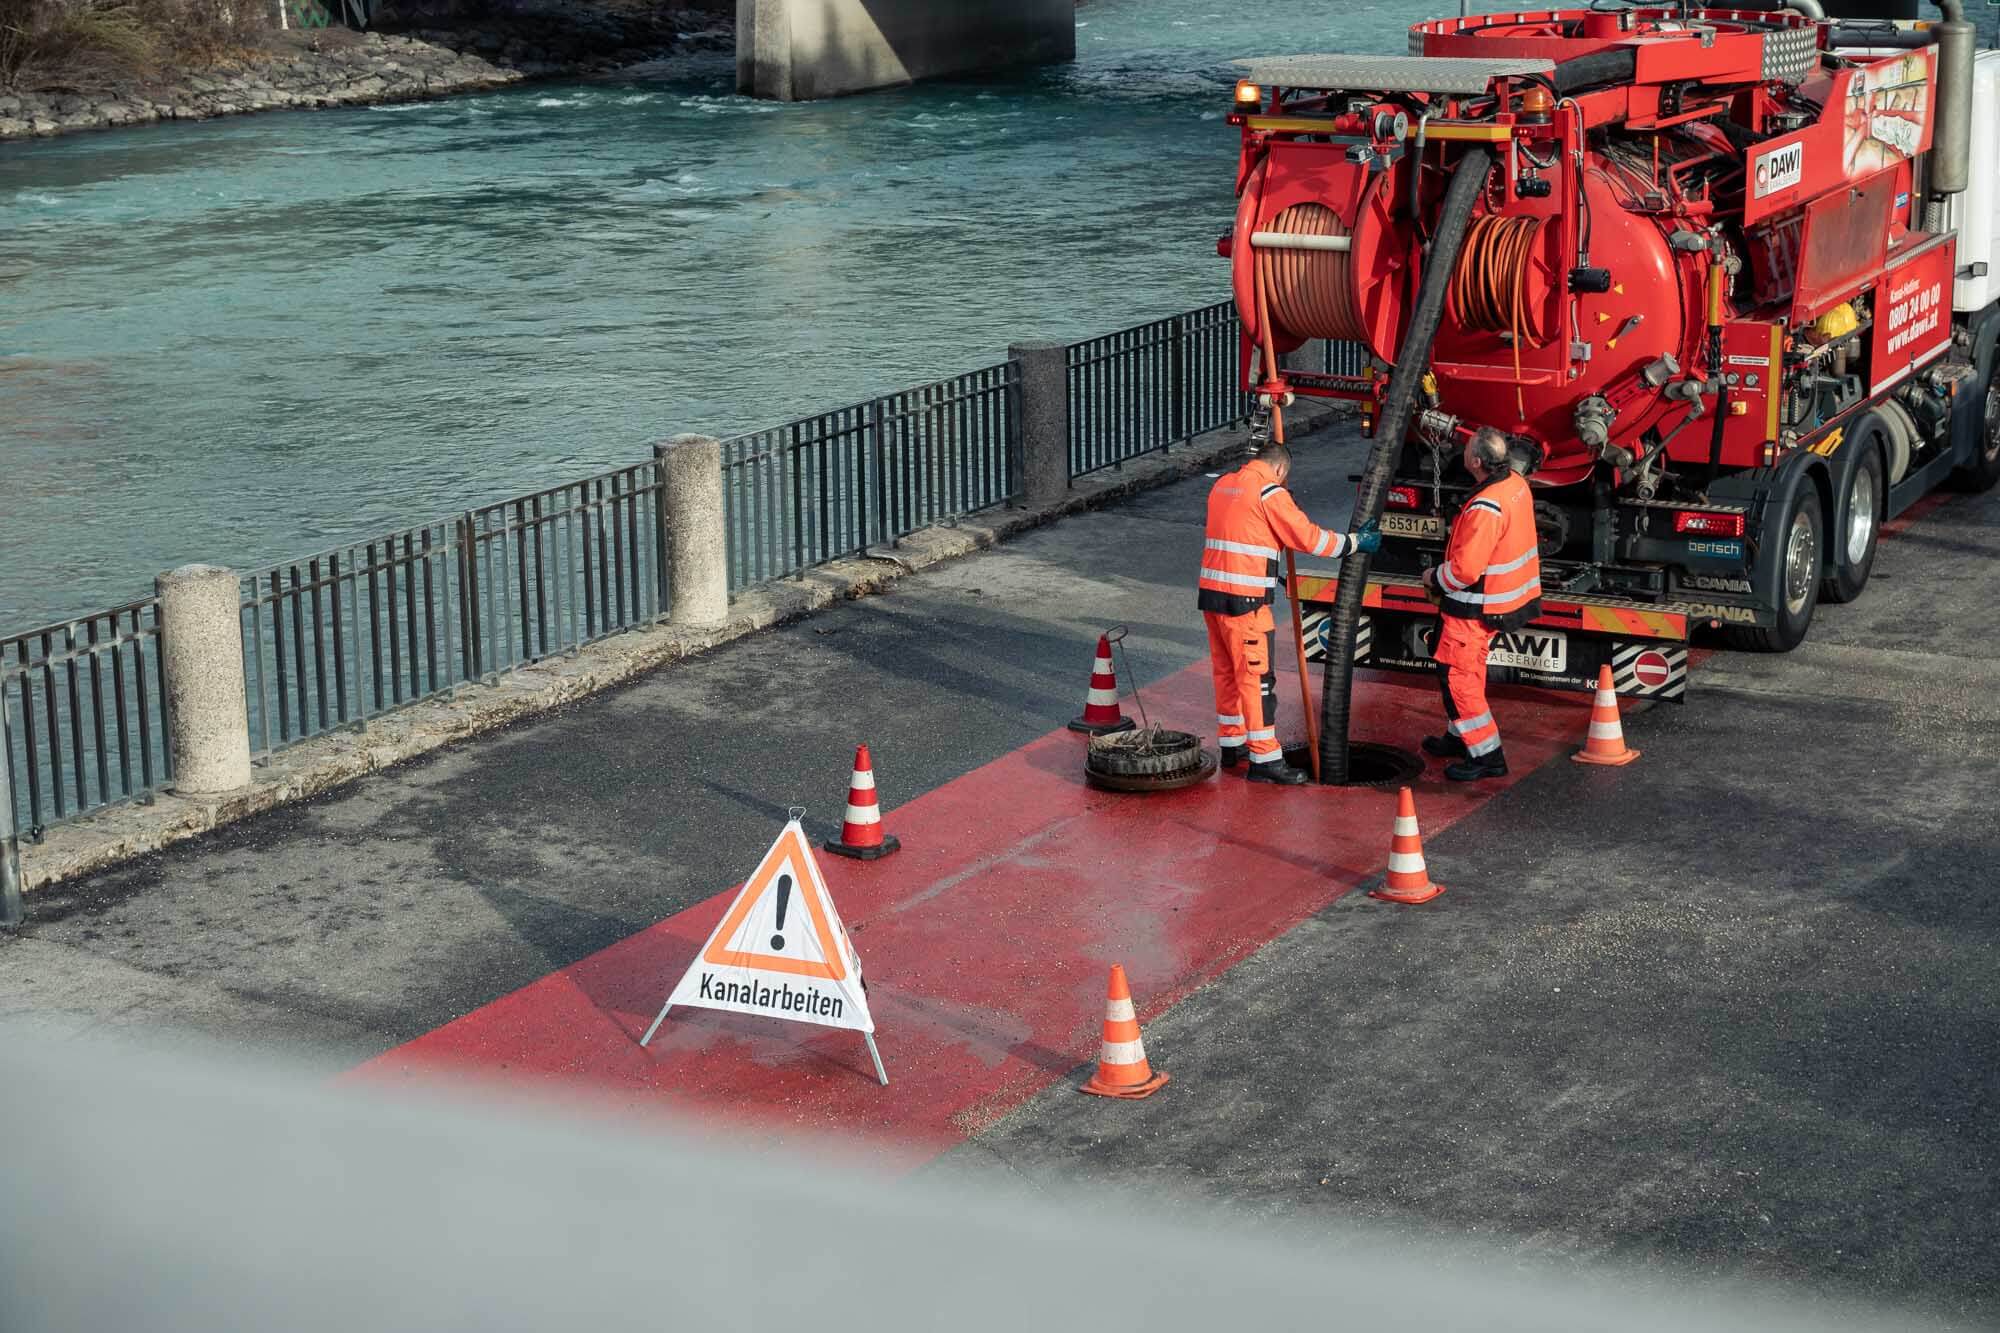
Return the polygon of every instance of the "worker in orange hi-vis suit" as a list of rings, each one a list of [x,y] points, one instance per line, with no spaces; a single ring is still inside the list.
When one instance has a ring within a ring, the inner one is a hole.
[[[1538,544],[1530,485],[1509,463],[1507,438],[1497,430],[1482,428],[1466,443],[1463,462],[1477,483],[1453,522],[1444,562],[1425,572],[1425,585],[1441,601],[1442,621],[1434,657],[1439,666],[1448,724],[1446,735],[1424,738],[1423,749],[1434,756],[1455,758],[1444,770],[1448,779],[1463,781],[1503,776],[1508,772],[1498,728],[1486,699],[1487,654],[1495,631],[1519,629],[1539,615],[1541,591]]]
[[[1346,535],[1317,527],[1299,508],[1284,485],[1290,471],[1289,450],[1272,442],[1240,470],[1223,475],[1210,490],[1197,602],[1207,624],[1214,680],[1221,761],[1228,768],[1249,759],[1248,780],[1293,785],[1306,783],[1309,776],[1285,762],[1275,731],[1276,693],[1269,641],[1274,624],[1271,608],[1281,554],[1286,548],[1319,557],[1341,557],[1356,549],[1373,552],[1381,541],[1373,524]]]

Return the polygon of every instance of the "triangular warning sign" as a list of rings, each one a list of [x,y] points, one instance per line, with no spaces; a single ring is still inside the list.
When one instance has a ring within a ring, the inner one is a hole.
[[[786,824],[668,999],[666,1009],[685,1005],[764,1015],[873,1033],[874,1026],[861,980],[861,965],[824,883],[800,823],[795,818]]]

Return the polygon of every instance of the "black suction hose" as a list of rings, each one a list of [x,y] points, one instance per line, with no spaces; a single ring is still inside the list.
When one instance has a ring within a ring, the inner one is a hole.
[[[1594,85],[1629,83],[1636,77],[1636,49],[1629,47],[1606,49],[1557,63],[1552,70],[1551,80],[1558,95],[1565,96]]]
[[[1371,453],[1358,490],[1353,527],[1380,518],[1386,493],[1410,422],[1418,389],[1443,312],[1446,290],[1468,229],[1473,207],[1482,194],[1491,168],[1491,151],[1482,146],[1472,146],[1461,157],[1445,196],[1430,252],[1423,269],[1416,307],[1390,380]],[[1357,551],[1344,557],[1330,627],[1322,684],[1319,740],[1321,782],[1344,785],[1348,777],[1348,743],[1354,647],[1371,559],[1367,553]]]

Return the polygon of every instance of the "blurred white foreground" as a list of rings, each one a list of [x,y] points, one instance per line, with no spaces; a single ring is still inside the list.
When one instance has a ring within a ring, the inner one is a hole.
[[[4,1333],[264,1330],[641,1330],[1128,1329],[1558,1330],[1815,1330],[1927,1326],[1797,1299],[1677,1283],[1654,1272],[1589,1280],[1538,1272],[1506,1252],[1398,1246],[1354,1232],[1288,1229],[1174,1207],[1175,1225],[1141,1202],[1013,1194],[1004,1183],[961,1172],[895,1181],[842,1166],[835,1147],[799,1139],[761,1150],[555,1107],[396,1096],[216,1056],[173,1058],[104,1043],[50,1044],[0,1024],[0,1328]]]

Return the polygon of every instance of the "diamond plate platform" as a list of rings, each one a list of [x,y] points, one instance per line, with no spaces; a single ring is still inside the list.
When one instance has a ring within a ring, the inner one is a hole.
[[[1259,84],[1296,88],[1377,91],[1418,91],[1466,94],[1484,92],[1492,79],[1532,74],[1549,75],[1554,66],[1550,60],[1321,54],[1241,59],[1231,63],[1248,72],[1248,79]]]

